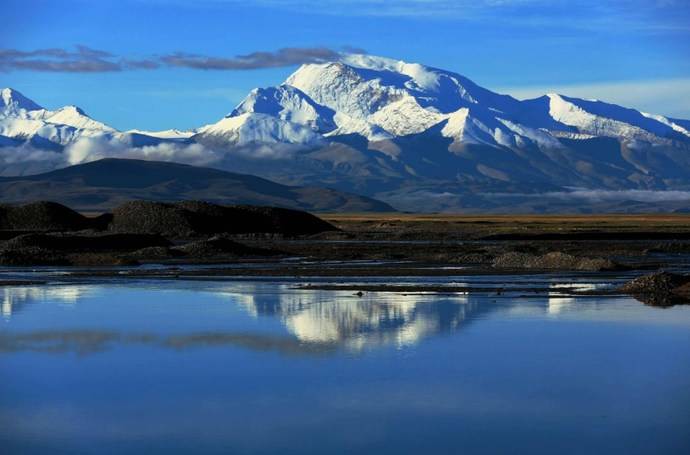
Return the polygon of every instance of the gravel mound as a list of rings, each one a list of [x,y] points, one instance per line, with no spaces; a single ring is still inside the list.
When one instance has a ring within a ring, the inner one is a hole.
[[[124,261],[123,253],[146,248],[166,248],[170,245],[169,241],[159,236],[136,234],[111,234],[81,235],[54,233],[55,234],[41,233],[20,235],[0,244],[0,265],[19,265],[23,266],[38,265],[112,265],[130,263],[132,261]]]
[[[253,248],[220,236],[216,236],[209,239],[189,243],[185,245],[173,248],[187,256],[198,258],[207,258],[221,256],[236,256],[240,257],[253,256],[263,256],[276,254],[269,250],[258,248]]]
[[[170,259],[178,257],[182,254],[177,251],[167,247],[159,246],[154,247],[148,247],[137,250],[131,253],[130,256],[136,260],[159,260]]]
[[[276,234],[288,236],[309,235],[331,230],[338,230],[334,226],[306,212],[295,210],[267,207],[241,206],[224,206],[198,201],[185,201],[174,204],[143,201],[132,201],[119,206],[114,210],[110,229],[119,232],[158,234],[175,238],[190,238],[221,233],[240,234]]]
[[[1,248],[5,250],[16,250],[38,248],[45,250],[62,251],[133,251],[148,247],[166,247],[172,245],[169,241],[159,235],[141,234],[115,234],[85,235],[59,234],[27,234],[18,236],[5,242]]]
[[[689,281],[688,277],[682,275],[661,271],[638,277],[628,282],[619,288],[621,291],[629,293],[667,293]]]
[[[192,218],[193,213],[172,204],[146,201],[131,201],[123,204],[114,209],[110,229],[114,231],[147,234],[156,234],[174,237],[191,237],[197,233]]]
[[[557,251],[541,255],[535,255],[527,253],[517,252],[511,252],[503,254],[495,258],[493,262],[493,268],[512,269],[556,270],[596,271],[613,270],[621,267],[617,263],[605,258],[593,258],[579,257]]]
[[[19,206],[5,205],[0,205],[0,230],[35,231],[74,231],[91,228],[92,224],[90,219],[61,204],[42,201]]]
[[[632,280],[618,288],[619,291],[629,294],[646,304],[654,306],[670,306],[685,303],[690,303],[690,276],[682,275],[661,271],[650,274],[641,276]]]
[[[239,205],[227,207],[229,216],[235,220],[236,226],[234,233],[275,233],[288,236],[311,235],[329,231],[339,231],[336,227],[325,221],[307,212],[283,208]]]
[[[32,248],[12,249],[0,249],[0,265],[7,266],[28,266],[51,265],[57,266],[70,265],[70,261],[63,254],[57,253],[53,250],[48,250],[43,248],[31,247]]]

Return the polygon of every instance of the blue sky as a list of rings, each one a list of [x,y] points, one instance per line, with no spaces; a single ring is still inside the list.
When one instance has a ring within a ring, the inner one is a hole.
[[[178,0],[18,0],[3,0],[0,50],[24,52],[22,59],[53,59],[55,55],[25,54],[46,49],[70,51],[69,59],[82,59],[75,45],[108,52],[107,62],[134,62],[114,71],[105,68],[82,72],[80,67],[47,71],[0,61],[0,86],[12,86],[49,109],[67,104],[80,105],[90,116],[121,129],[191,128],[215,121],[231,110],[253,87],[277,85],[295,69],[303,48],[339,51],[353,47],[371,53],[425,64],[459,72],[485,87],[524,97],[555,91],[582,97],[598,98],[661,114],[690,118],[690,2],[678,0],[547,1],[543,0],[349,0],[254,0],[202,0],[193,2]],[[272,52],[267,58],[259,58],[258,69],[196,69],[187,64],[159,64],[163,59],[186,54],[230,59],[260,51]],[[282,48],[295,48],[298,55],[283,59],[274,53]],[[136,62],[156,62],[156,69],[140,69]],[[88,49],[87,59],[101,59]]]

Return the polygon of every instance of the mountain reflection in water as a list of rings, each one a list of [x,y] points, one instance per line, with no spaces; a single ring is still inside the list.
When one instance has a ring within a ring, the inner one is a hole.
[[[286,330],[279,334],[249,333],[245,330],[234,332],[216,330],[170,335],[147,332],[131,332],[123,333],[119,330],[74,329],[58,331],[44,331],[18,335],[0,335],[1,350],[34,350],[46,352],[76,351],[83,354],[101,351],[117,343],[143,343],[177,349],[207,346],[233,345],[256,349],[272,349],[293,353],[320,353],[338,349],[354,351],[386,345],[402,346],[414,344],[427,337],[456,330],[473,316],[481,312],[478,303],[466,295],[440,297],[430,294],[367,293],[361,297],[346,291],[317,291],[297,290],[288,285],[281,285],[273,292],[268,293],[245,285],[240,293],[232,286],[227,289],[214,289],[211,293],[225,301],[229,300],[252,318],[272,318],[280,321]],[[99,296],[100,288],[85,286],[39,286],[35,287],[10,287],[2,289],[3,313],[6,320],[18,315],[27,305],[49,301],[69,305],[79,305],[81,296]],[[486,306],[482,311],[491,311]]]
[[[578,277],[516,277],[513,281],[526,287],[518,292],[457,294],[369,292],[360,297],[352,291],[299,289],[296,281],[115,281],[86,284],[0,288],[4,317],[0,321],[0,445],[5,453],[246,453],[261,454],[410,453],[688,453],[688,391],[690,387],[690,306],[657,309],[623,296],[574,297],[563,292],[563,286],[573,286]],[[496,277],[468,277],[469,286],[495,286]],[[439,284],[443,279],[411,279],[399,284]],[[581,278],[578,287],[602,285]],[[528,292],[537,285],[542,292]]]
[[[62,285],[60,286],[23,286],[0,288],[1,301],[0,312],[5,319],[11,318],[12,314],[26,303],[49,301],[55,301],[66,304],[75,304],[88,292],[94,289],[92,286],[76,285]]]
[[[258,330],[248,322],[233,330],[220,326],[190,326],[182,323],[182,330],[174,333],[162,333],[149,327],[143,331],[115,321],[114,327],[93,327],[81,324],[77,327],[0,334],[0,351],[76,352],[82,354],[99,352],[119,344],[147,344],[158,347],[178,350],[193,348],[229,346],[294,354],[318,355],[339,350],[354,352],[386,346],[401,348],[441,334],[454,332],[476,320],[496,311],[518,314],[534,313],[555,316],[576,309],[580,312],[597,303],[562,295],[561,290],[569,284],[554,283],[546,296],[500,298],[483,293],[456,294],[369,292],[359,296],[350,291],[301,290],[290,284],[270,284],[234,283],[229,285],[176,283],[163,289],[152,288],[148,285],[124,289],[135,295],[130,298],[148,300],[147,296],[181,294],[166,305],[159,305],[155,317],[176,316],[181,321],[203,317],[203,307],[195,309],[179,304],[195,302],[199,293],[219,300],[221,307],[229,301],[249,319],[279,321],[282,330]],[[75,307],[85,298],[98,300],[108,295],[103,285],[57,285],[44,286],[8,287],[0,290],[2,297],[2,313],[7,323],[30,304],[51,302]],[[597,285],[579,284],[581,289],[594,289]],[[235,313],[233,319],[242,318]]]
[[[398,346],[414,344],[427,337],[440,333],[454,331],[479,309],[468,295],[447,296],[430,298],[428,294],[367,293],[360,297],[349,291],[292,291],[269,296],[257,295],[238,300],[254,318],[266,316],[279,318],[288,330],[301,341],[307,343],[336,344],[350,350],[360,350],[364,348],[392,344]]]

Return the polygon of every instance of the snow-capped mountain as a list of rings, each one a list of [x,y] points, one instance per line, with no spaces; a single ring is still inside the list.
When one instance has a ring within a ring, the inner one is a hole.
[[[529,100],[520,100],[485,89],[459,74],[417,64],[364,55],[346,55],[341,61],[303,65],[279,86],[255,90],[219,123],[200,128],[192,139],[228,151],[236,168],[291,183],[320,183],[374,195],[406,208],[417,210],[420,199],[438,209],[434,202],[440,192],[451,207],[467,203],[467,193],[559,191],[568,187],[599,189],[690,189],[690,121],[650,114],[599,101],[552,94]],[[303,151],[280,163],[269,160],[256,164],[266,153],[257,153],[251,160],[251,146],[286,145],[299,146]],[[235,148],[243,149],[241,154],[232,153]],[[409,195],[416,201],[408,205]]]
[[[558,191],[568,187],[596,189],[690,189],[690,122],[630,109],[604,102],[551,94],[525,101],[490,91],[459,74],[418,64],[365,55],[344,55],[340,61],[303,65],[278,86],[255,89],[226,116],[215,123],[187,132],[172,130],[153,132],[135,130],[120,132],[94,120],[74,106],[49,112],[15,91],[3,89],[0,113],[0,147],[18,140],[32,140],[34,145],[66,146],[82,138],[105,137],[133,148],[162,143],[199,144],[194,153],[213,155],[216,166],[255,174],[290,184],[322,184],[375,196],[413,210],[402,199],[411,195],[433,206],[431,195],[443,194],[446,202],[450,196],[456,206],[468,201],[464,195],[485,192],[519,192]]]
[[[303,65],[280,86],[255,90],[219,123],[199,129],[200,134],[226,135],[230,140],[245,144],[251,142],[286,142],[303,143],[341,135],[357,134],[372,142],[418,134],[437,126],[443,137],[451,138],[454,142],[480,144],[498,147],[523,148],[531,146],[558,147],[562,137],[577,139],[604,137],[658,144],[670,144],[675,140],[690,141],[690,128],[686,123],[658,115],[648,114],[597,101],[584,100],[553,94],[532,100],[522,101],[484,89],[463,76],[451,72],[390,59],[361,55],[347,55],[339,62]],[[304,132],[303,127],[317,134],[311,135]]]
[[[58,146],[63,146],[75,141],[80,137],[115,133],[114,129],[89,117],[79,108],[75,106],[68,106],[52,111],[45,109],[15,90],[5,88],[0,91],[0,136],[16,140],[28,140],[43,139],[46,143]]]
[[[177,130],[170,130],[155,132],[133,130],[125,132],[121,132],[88,116],[83,110],[76,106],[70,105],[52,111],[44,108],[17,91],[10,88],[0,89],[0,138],[4,138],[0,145],[4,143],[15,145],[26,142],[38,147],[51,149],[60,148],[74,143],[81,139],[117,141],[126,146],[136,146],[143,143],[149,144],[155,142],[159,139],[186,139],[192,136],[193,132],[185,132]]]

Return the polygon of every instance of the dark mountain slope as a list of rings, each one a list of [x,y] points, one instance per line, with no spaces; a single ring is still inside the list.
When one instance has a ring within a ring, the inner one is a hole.
[[[345,211],[350,212],[373,211],[387,212],[395,210],[386,203],[370,198],[326,188],[287,186],[254,176],[174,163],[123,159],[105,159],[41,174],[28,176],[0,178],[0,203],[24,203],[39,200],[49,200],[61,203],[79,210],[103,210],[110,209],[128,200],[174,201],[183,200],[202,200],[222,204],[239,204],[266,205],[314,211]]]

